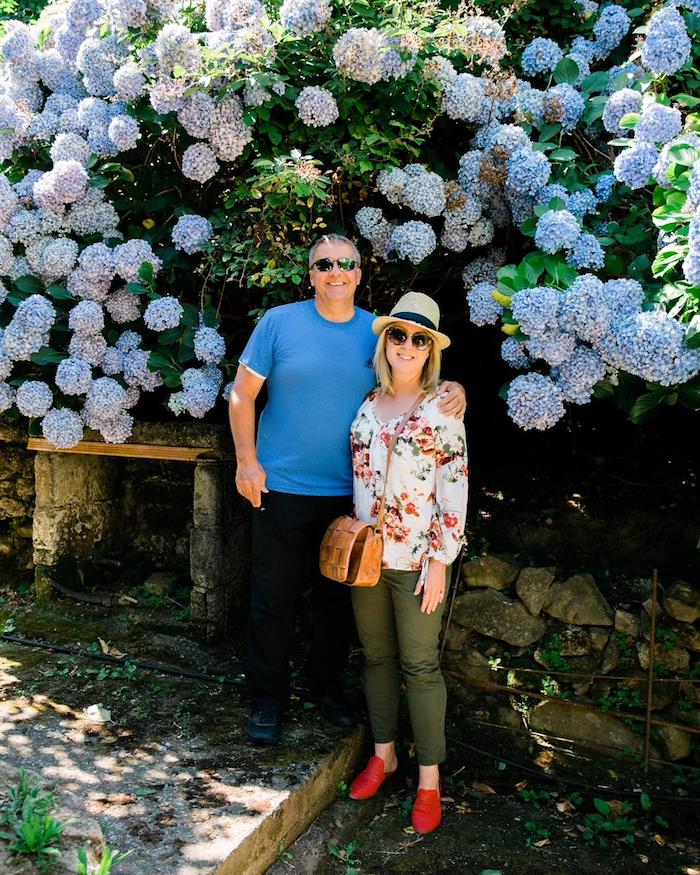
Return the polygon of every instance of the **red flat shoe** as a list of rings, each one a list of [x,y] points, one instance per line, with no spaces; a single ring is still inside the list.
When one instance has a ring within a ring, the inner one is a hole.
[[[349,793],[349,797],[355,800],[362,800],[374,797],[386,779],[394,774],[394,770],[390,772],[385,772],[385,763],[380,757],[372,756],[364,770],[359,773],[353,781],[350,787]]]
[[[440,790],[427,790],[419,789],[412,810],[412,825],[416,832],[422,834],[427,834],[435,830],[440,825],[442,818],[441,797]]]

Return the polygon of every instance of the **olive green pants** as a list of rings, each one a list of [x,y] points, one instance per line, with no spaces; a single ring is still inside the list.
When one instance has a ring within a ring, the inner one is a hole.
[[[413,594],[419,576],[418,572],[384,570],[378,584],[373,587],[353,587],[351,591],[354,615],[365,656],[365,689],[371,727],[375,743],[387,743],[396,740],[402,673],[406,686],[408,707],[419,765],[441,764],[445,757],[445,728],[446,690],[439,663],[438,643],[446,597],[433,614],[421,613],[421,596]]]

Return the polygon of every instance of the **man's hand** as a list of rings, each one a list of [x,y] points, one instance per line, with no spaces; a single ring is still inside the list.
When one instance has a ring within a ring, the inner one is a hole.
[[[463,417],[467,407],[466,392],[462,385],[453,381],[443,381],[437,389],[437,393],[442,399],[438,405],[439,411],[443,414],[458,419]]]
[[[446,565],[434,559],[429,559],[427,574],[424,581],[422,573],[414,591],[414,595],[419,595],[422,589],[423,595],[421,605],[421,612],[426,613],[430,613],[434,612],[444,599],[446,587]]]
[[[261,493],[267,493],[269,490],[265,487],[266,478],[266,474],[264,470],[257,460],[245,463],[239,462],[237,466],[235,482],[239,494],[250,502],[253,507],[257,508],[261,506]]]

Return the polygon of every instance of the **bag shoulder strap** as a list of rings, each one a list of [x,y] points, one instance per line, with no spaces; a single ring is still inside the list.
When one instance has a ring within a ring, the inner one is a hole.
[[[382,529],[383,521],[385,515],[386,493],[388,482],[388,474],[390,461],[393,451],[398,439],[414,412],[422,402],[426,396],[425,394],[420,394],[403,417],[393,434],[387,452],[387,463],[385,475],[384,489],[382,495],[377,520],[374,527],[375,533],[380,534]]]

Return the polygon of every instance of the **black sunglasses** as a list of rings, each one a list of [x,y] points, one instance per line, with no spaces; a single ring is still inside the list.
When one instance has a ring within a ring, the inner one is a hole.
[[[398,346],[403,344],[410,338],[413,346],[420,351],[430,348],[433,342],[433,338],[430,335],[422,333],[416,333],[410,334],[400,327],[390,327],[387,331],[387,337],[391,343]]]
[[[357,266],[357,262],[355,259],[346,257],[335,259],[327,257],[319,259],[313,263],[312,267],[314,267],[321,272],[330,272],[335,264],[339,270],[347,271],[352,270]]]

